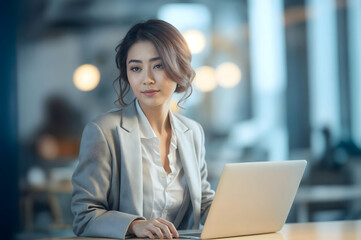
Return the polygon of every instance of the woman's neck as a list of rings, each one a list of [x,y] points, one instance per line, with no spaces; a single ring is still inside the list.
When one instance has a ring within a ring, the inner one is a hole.
[[[169,119],[169,111],[170,105],[171,104],[167,103],[160,106],[154,107],[152,108],[142,107],[140,103],[140,105],[153,130],[158,137],[169,130],[171,127]]]

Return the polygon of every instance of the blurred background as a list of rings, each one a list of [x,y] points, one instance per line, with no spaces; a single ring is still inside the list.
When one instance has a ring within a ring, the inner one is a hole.
[[[84,125],[98,115],[118,106],[114,102],[118,96],[112,84],[118,74],[115,64],[115,47],[133,24],[153,18],[162,19],[176,26],[187,40],[193,55],[192,66],[197,71],[192,96],[182,105],[184,109],[176,108],[176,102],[182,97],[175,95],[173,110],[202,123],[206,137],[206,156],[212,188],[216,189],[223,165],[231,162],[276,161],[307,159],[308,166],[289,216],[287,222],[325,221],[361,218],[361,0],[200,0],[170,1],[152,0],[23,0],[12,3],[8,11],[3,8],[5,22],[1,24],[5,32],[1,45],[3,54],[1,81],[1,144],[4,149],[2,183],[9,208],[3,213],[10,218],[9,237],[16,239],[30,239],[55,236],[72,236],[70,204],[72,187],[70,182],[72,173],[76,166],[81,135]]]

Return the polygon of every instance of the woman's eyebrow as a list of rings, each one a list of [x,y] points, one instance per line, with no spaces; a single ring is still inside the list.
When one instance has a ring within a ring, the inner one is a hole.
[[[142,61],[140,60],[134,59],[130,59],[132,60],[129,60],[128,64],[134,62],[138,63],[142,63]],[[156,57],[149,59],[149,61],[156,61],[162,59],[159,57]]]
[[[159,57],[154,57],[156,58],[152,58],[148,61],[156,61],[162,59]]]
[[[128,64],[134,62],[138,63],[142,63],[142,61],[141,60],[131,59],[128,63]]]

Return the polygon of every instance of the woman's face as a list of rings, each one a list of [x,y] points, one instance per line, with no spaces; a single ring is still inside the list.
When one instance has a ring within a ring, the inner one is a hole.
[[[169,108],[171,97],[175,90],[177,83],[171,80],[167,75],[163,67],[163,64],[158,53],[153,44],[149,41],[139,41],[132,45],[128,52],[126,63],[127,67],[127,76],[131,87],[143,110],[158,107],[165,107]]]

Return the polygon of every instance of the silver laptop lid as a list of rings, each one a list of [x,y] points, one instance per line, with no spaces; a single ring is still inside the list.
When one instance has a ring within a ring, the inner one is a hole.
[[[301,180],[307,163],[305,160],[292,160],[279,162],[261,162],[243,163],[225,164],[216,192],[215,196],[201,235],[201,239],[212,238],[227,237],[254,234],[266,233],[279,231],[283,226],[287,217]]]

